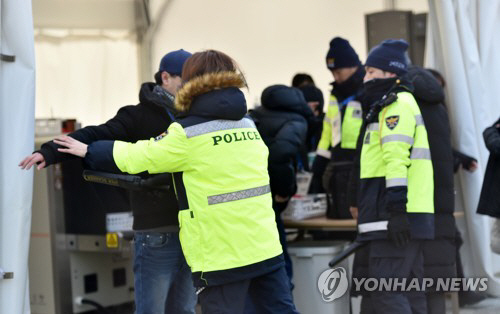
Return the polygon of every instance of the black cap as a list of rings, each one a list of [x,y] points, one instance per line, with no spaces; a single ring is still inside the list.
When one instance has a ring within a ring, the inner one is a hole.
[[[385,71],[394,73],[400,76],[407,72],[407,63],[405,53],[409,46],[405,40],[401,39],[389,39],[382,42],[371,50],[367,58],[365,65]]]
[[[329,69],[333,69],[351,67],[360,66],[361,62],[357,54],[348,41],[340,37],[336,37],[330,41],[330,48],[327,54],[326,59],[327,66]]]

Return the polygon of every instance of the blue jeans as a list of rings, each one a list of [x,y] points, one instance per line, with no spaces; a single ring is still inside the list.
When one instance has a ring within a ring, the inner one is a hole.
[[[249,297],[252,302],[254,312],[260,314],[298,314],[292,299],[291,291],[288,282],[288,278],[284,266],[267,274],[249,279],[234,282],[218,286],[210,286],[201,291],[199,297],[202,313],[233,314],[240,314],[245,312],[246,303]]]
[[[192,280],[190,269],[186,262],[181,249],[178,232],[171,232],[167,233],[157,232],[135,232],[135,241],[134,276],[135,292],[136,314],[155,314],[176,313],[183,314],[185,313],[194,314],[197,300]]]

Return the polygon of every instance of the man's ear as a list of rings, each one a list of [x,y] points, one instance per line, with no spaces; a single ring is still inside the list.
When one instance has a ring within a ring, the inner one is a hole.
[[[168,84],[169,83],[170,75],[165,71],[164,70],[161,74],[162,83],[164,84]]]

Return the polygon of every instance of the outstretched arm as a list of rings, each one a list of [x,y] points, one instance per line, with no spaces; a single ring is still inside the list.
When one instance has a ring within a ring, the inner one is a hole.
[[[125,106],[120,109],[116,115],[105,123],[97,126],[88,126],[70,133],[69,137],[73,138],[83,143],[88,144],[100,140],[132,140],[128,130],[134,129],[135,125],[136,106]],[[19,163],[19,168],[29,170],[33,165],[38,164],[37,169],[39,170],[52,164],[76,158],[74,154],[67,154],[60,150],[61,146],[54,141],[48,141],[41,146],[39,150],[26,157]]]
[[[40,152],[36,152],[26,157],[20,162],[18,166],[22,169],[30,170],[33,165],[37,164],[37,169],[39,170],[45,167],[46,166],[46,162],[44,157]]]
[[[93,169],[116,172],[119,171],[134,174],[146,171],[150,173],[176,172],[185,170],[189,163],[188,159],[186,137],[185,133],[180,125],[175,123],[169,128],[168,135],[158,140],[153,139],[149,140],[139,141],[135,144],[118,141],[97,141],[87,146],[87,145],[69,137],[61,137],[57,139],[57,144],[64,146],[60,151],[81,157],[85,157],[85,162]]]
[[[59,136],[54,139],[54,143],[55,143],[63,147],[57,149],[59,152],[71,154],[79,157],[84,158],[87,152],[88,145],[81,142],[69,136]]]

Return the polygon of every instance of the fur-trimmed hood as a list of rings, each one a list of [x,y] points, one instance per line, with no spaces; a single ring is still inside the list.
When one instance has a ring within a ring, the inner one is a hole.
[[[194,102],[198,102],[198,98],[208,93],[212,94],[213,91],[218,91],[229,88],[238,89],[246,86],[246,82],[241,74],[234,72],[227,71],[223,72],[209,73],[196,77],[187,82],[177,93],[175,100],[175,107],[179,112],[186,113],[191,111]]]

